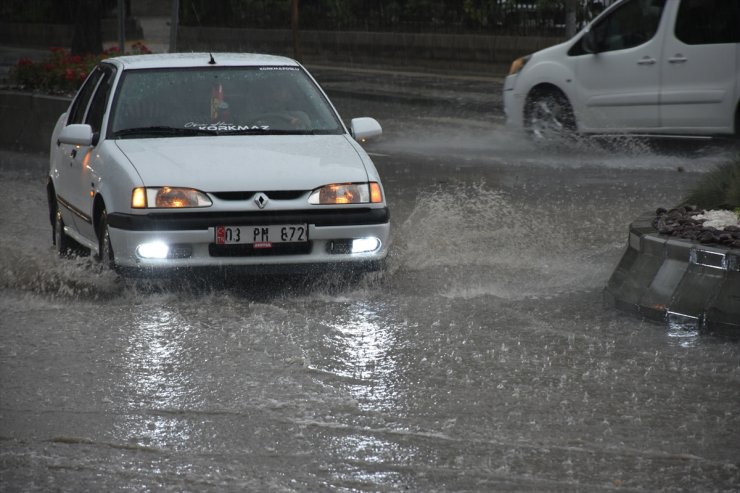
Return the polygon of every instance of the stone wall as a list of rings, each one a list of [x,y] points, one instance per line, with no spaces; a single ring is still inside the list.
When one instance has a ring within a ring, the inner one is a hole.
[[[55,46],[66,47],[71,46],[74,33],[74,26],[63,24],[23,23],[0,22],[0,45],[15,46],[26,48],[40,48],[44,49]],[[104,41],[118,41],[118,26],[117,19],[101,19],[101,34]],[[133,39],[137,40],[143,38],[143,29],[137,20],[129,17],[126,21],[126,39]]]
[[[500,73],[502,67],[507,67],[515,58],[561,42],[563,38],[410,33],[347,32],[342,31],[301,31],[300,36],[301,61],[313,63],[374,64],[411,68],[418,67],[433,67],[444,70],[485,71],[495,70]],[[178,37],[178,51],[232,51],[257,52],[293,56],[293,39],[291,30],[273,30],[195,27],[181,27]]]
[[[69,98],[11,91],[0,91],[0,148],[35,153],[48,153],[51,135],[58,118],[66,110],[70,103]]]
[[[301,60],[307,63],[321,63],[364,64],[455,71],[499,73],[507,70],[511,61],[518,57],[561,42],[561,37],[531,37],[418,33],[395,33],[340,31],[300,31]],[[241,29],[213,27],[181,27],[178,33],[177,51],[233,51],[269,53],[294,57],[292,30]],[[74,27],[67,25],[45,24],[28,24],[0,22],[0,45],[45,49],[51,46],[70,46]],[[131,40],[147,39],[147,34],[136,19],[128,19],[126,39]],[[116,19],[103,19],[103,40],[117,41]]]

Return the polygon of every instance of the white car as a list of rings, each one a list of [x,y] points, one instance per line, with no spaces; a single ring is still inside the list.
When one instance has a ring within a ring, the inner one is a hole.
[[[536,139],[556,138],[565,133],[616,133],[682,135],[739,135],[740,125],[740,0],[624,0],[614,3],[573,39],[514,61],[505,83],[503,93],[507,121],[512,127],[524,129]]]
[[[103,60],[85,81],[66,113],[60,116],[52,136],[47,190],[54,242],[62,255],[76,242],[109,265],[124,270],[156,271],[182,267],[289,265],[295,267],[340,265],[373,269],[381,266],[389,247],[389,212],[378,172],[359,142],[382,134],[380,125],[372,118],[354,118],[348,130],[318,84],[300,64],[288,58],[264,55],[215,53],[128,56]]]

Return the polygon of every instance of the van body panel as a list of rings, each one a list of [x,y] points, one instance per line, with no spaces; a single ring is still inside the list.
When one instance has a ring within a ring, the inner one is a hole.
[[[740,7],[731,2],[716,3],[727,11],[718,17],[712,9],[707,10],[706,0],[623,0],[611,6],[571,40],[533,54],[519,72],[508,76],[504,86],[504,104],[508,124],[517,127],[527,127],[523,114],[535,87],[552,86],[564,94],[572,107],[578,132],[587,133],[637,133],[709,135],[734,133],[740,94]]]

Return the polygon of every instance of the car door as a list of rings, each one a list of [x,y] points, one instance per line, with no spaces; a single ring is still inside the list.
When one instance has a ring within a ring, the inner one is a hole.
[[[675,14],[675,28],[666,39],[665,56],[661,63],[662,81],[660,114],[662,127],[704,133],[729,132],[733,129],[737,95],[738,68],[740,64],[740,2],[736,0],[682,0]]]
[[[54,169],[52,173],[55,178],[54,182],[58,200],[65,222],[69,226],[79,230],[79,226],[85,223],[84,215],[80,208],[81,202],[79,196],[84,192],[80,190],[80,165],[81,157],[86,151],[79,146],[56,142]],[[65,125],[83,123],[86,113],[99,82],[103,75],[102,71],[95,69],[88,77],[74,99],[68,111]]]
[[[581,128],[585,130],[630,130],[649,129],[659,126],[659,93],[660,61],[662,46],[660,32],[663,28],[661,22],[665,8],[665,0],[629,0],[622,3],[596,21],[584,39],[589,35],[592,42],[592,47],[579,50],[579,45],[575,45],[570,55],[576,55],[574,61],[575,80],[578,97],[576,108]]]
[[[90,125],[94,136],[92,145],[80,148],[74,159],[74,167],[78,172],[79,183],[77,187],[80,193],[75,196],[73,204],[89,218],[91,218],[93,209],[93,200],[95,196],[98,179],[96,171],[96,166],[98,159],[96,150],[111,93],[115,73],[115,69],[112,65],[102,64],[99,69],[102,74],[97,85],[84,118],[84,123]],[[78,229],[85,236],[93,240],[96,239],[94,225],[90,219],[81,222]]]

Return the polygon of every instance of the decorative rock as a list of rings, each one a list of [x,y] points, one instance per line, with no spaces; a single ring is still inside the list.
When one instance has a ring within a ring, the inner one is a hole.
[[[656,216],[651,225],[661,234],[700,242],[704,244],[714,244],[735,247],[740,239],[740,226],[729,225],[720,230],[713,227],[704,227],[706,211],[699,209],[694,206],[683,206],[667,210],[663,207],[656,209]]]

